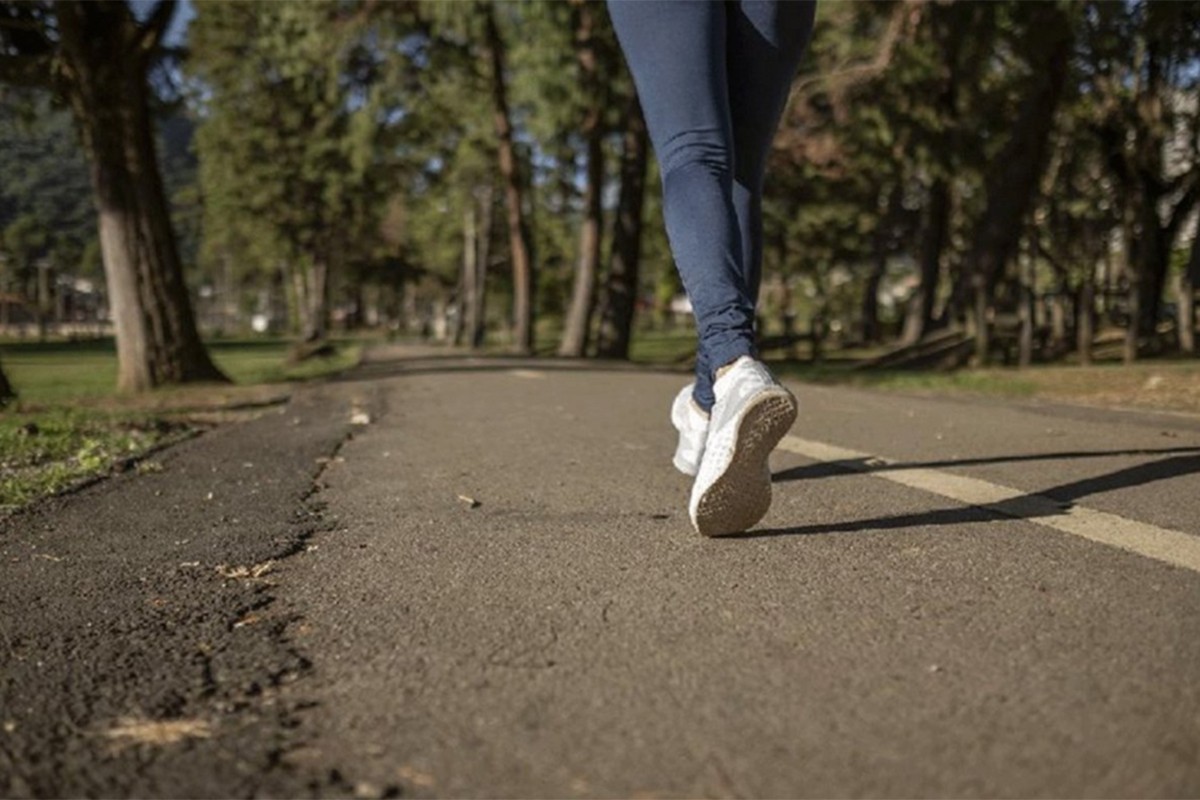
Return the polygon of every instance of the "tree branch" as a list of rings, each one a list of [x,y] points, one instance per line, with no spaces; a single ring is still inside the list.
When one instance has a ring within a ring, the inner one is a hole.
[[[878,49],[870,60],[840,65],[826,73],[798,83],[793,92],[797,94],[805,93],[813,86],[824,83],[832,87],[833,91],[843,92],[857,84],[870,80],[885,72],[890,65],[897,45],[906,28],[911,31],[915,28],[921,17],[924,0],[907,0],[897,5],[879,42]]]
[[[0,83],[39,89],[53,89],[53,83],[49,58],[43,55],[0,55]]]
[[[44,29],[44,25],[40,20],[30,17],[0,16],[0,28],[12,30],[30,31],[41,33]]]
[[[177,0],[160,0],[142,27],[136,42],[137,49],[142,52],[149,52],[154,50],[160,43],[174,17],[177,7]]]

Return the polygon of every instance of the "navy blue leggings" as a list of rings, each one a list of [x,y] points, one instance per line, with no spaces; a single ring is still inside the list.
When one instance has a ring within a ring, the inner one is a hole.
[[[608,10],[639,94],[662,177],[665,225],[672,252],[695,315],[699,338],[694,399],[706,411],[712,408],[714,371],[744,355],[754,355],[754,318],[761,273],[762,245],[761,195],[767,154],[786,101],[791,82],[812,29],[815,5],[811,0],[608,0]]]

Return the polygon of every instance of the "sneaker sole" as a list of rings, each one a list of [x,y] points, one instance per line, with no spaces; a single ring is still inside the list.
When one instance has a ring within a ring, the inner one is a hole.
[[[760,521],[769,509],[771,502],[771,484],[768,459],[771,452],[795,422],[798,408],[794,397],[787,390],[777,389],[763,392],[743,413],[739,422],[730,464],[698,500],[695,522],[698,531],[703,535],[712,537],[744,532]]]

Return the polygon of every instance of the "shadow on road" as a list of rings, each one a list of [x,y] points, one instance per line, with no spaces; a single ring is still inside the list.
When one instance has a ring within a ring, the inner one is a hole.
[[[754,530],[730,538],[752,538],[772,536],[825,534],[988,522],[1004,518],[1035,519],[1060,515],[1070,510],[1074,502],[1090,495],[1144,485],[1165,479],[1200,473],[1200,448],[1182,447],[1164,449],[1066,453],[906,464],[872,465],[864,461],[823,463],[787,470],[774,476],[775,481],[823,478],[846,474],[944,466],[1106,456],[1181,453],[1172,457],[1124,468],[1111,473],[1070,482],[996,503],[934,510],[926,512],[847,521],[840,523]]]
[[[862,459],[820,463],[795,467],[775,473],[772,477],[773,483],[824,478],[847,473],[873,473],[917,469],[949,468],[992,464],[1066,460],[1116,456],[1148,456],[1174,454],[1190,454],[1200,456],[1200,447],[1185,446],[1169,448],[1096,451],[1073,451],[1054,453],[1000,456],[977,458],[905,463],[885,463]]]

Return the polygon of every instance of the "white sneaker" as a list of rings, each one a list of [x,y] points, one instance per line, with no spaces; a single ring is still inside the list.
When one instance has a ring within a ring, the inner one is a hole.
[[[671,414],[671,422],[679,433],[679,441],[672,462],[680,472],[690,476],[696,476],[703,456],[710,418],[702,412],[692,399],[695,383],[689,383],[677,395],[672,405]]]
[[[769,454],[794,423],[797,413],[797,400],[787,389],[780,385],[761,362],[746,356],[738,359],[714,384],[716,401],[712,411],[703,457],[690,497],[689,515],[697,531],[706,536],[718,536],[747,530],[763,518],[771,504],[771,478],[768,462]]]

